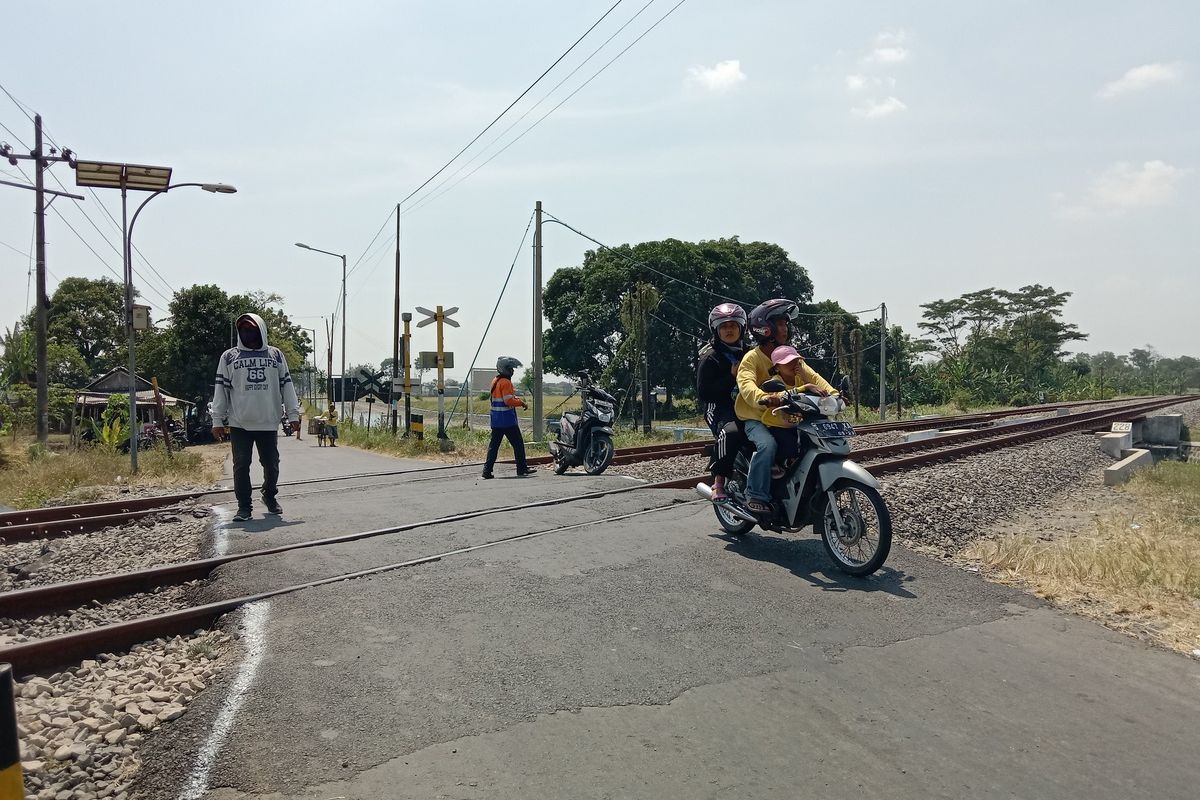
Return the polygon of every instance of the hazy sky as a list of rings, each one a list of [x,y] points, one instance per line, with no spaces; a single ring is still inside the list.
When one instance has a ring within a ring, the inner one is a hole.
[[[402,215],[402,306],[459,306],[463,327],[447,337],[464,373],[535,203],[609,244],[732,236],[777,242],[811,272],[818,299],[833,298],[852,310],[887,302],[891,319],[915,332],[920,303],[990,286],[1013,288],[1037,282],[1074,292],[1065,316],[1091,335],[1080,349],[1124,351],[1151,342],[1165,355],[1199,354],[1200,269],[1200,17],[1193,2],[814,2],[689,0],[524,138],[444,195]],[[161,318],[171,289],[214,282],[228,291],[275,290],[299,324],[319,328],[338,302],[340,261],[293,247],[294,241],[350,255],[348,362],[379,361],[391,352],[394,223],[366,250],[393,208],[475,135],[615,1],[463,2],[7,4],[0,81],[16,98],[42,114],[51,137],[87,158],[173,166],[176,181],[225,181],[239,188],[231,197],[186,188],[155,200],[139,218],[134,241],[162,278],[138,260],[139,287]],[[488,151],[486,146],[643,7],[647,0],[626,0],[460,162],[482,153],[448,188],[537,120],[676,4],[655,0],[599,53]],[[120,274],[119,233],[87,191],[85,203],[59,199],[47,220],[48,268],[55,277]],[[33,193],[0,185],[0,325],[26,310]],[[531,355],[531,257],[527,242],[480,363]],[[579,264],[589,244],[561,227],[546,229],[545,271]],[[17,106],[0,94],[0,122],[29,145],[33,127]],[[119,220],[119,194],[98,189],[99,198]],[[434,349],[431,327],[414,336],[414,350]],[[17,170],[0,161],[1,179],[20,180]],[[73,187],[70,169],[59,164],[51,172]],[[100,254],[87,251],[67,222]]]

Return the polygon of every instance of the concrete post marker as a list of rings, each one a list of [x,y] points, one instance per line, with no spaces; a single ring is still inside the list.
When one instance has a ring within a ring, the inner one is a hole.
[[[0,664],[0,800],[23,800],[24,794],[17,729],[14,688],[11,665],[7,664]]]

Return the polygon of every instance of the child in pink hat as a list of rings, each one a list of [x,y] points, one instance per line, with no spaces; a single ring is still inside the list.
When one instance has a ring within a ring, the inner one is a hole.
[[[838,393],[808,366],[795,348],[790,346],[777,346],[770,355],[773,370],[790,389],[797,389],[806,393],[824,396]],[[764,422],[769,428],[777,443],[777,463],[772,472],[772,477],[782,477],[783,472],[782,465],[799,456],[798,443],[794,426],[782,416],[768,411],[764,416]]]

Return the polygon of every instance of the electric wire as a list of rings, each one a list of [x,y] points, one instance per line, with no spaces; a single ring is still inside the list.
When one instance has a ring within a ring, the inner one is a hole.
[[[539,125],[559,108],[571,99],[648,34],[683,4],[687,0],[679,0],[673,7],[619,52],[583,83],[569,94],[515,138],[477,167],[441,192],[431,197],[427,195],[419,204],[410,207],[410,211],[414,211],[436,200],[469,178],[520,140]]]
[[[401,206],[435,179],[490,129],[522,99],[555,67],[574,50],[577,45],[624,1],[618,0],[597,20],[511,103],[448,161],[432,175],[400,201]]]
[[[109,246],[124,260],[120,250],[109,240],[107,236],[92,219],[86,210],[80,205],[80,201],[74,198],[69,198],[84,217],[100,235]],[[175,291],[169,282],[158,272],[144,255],[135,246],[134,250],[141,256],[143,261],[147,265],[162,284],[173,295]],[[27,106],[15,98],[7,88],[0,84],[0,88],[27,118],[33,123],[34,117],[26,110]],[[164,296],[146,276],[134,269],[134,274],[149,288],[165,300]],[[29,149],[28,145],[10,129],[1,122],[0,127],[6,131],[24,148]],[[102,209],[116,225],[115,219],[105,206],[100,201],[94,190],[88,187],[90,192]],[[45,170],[63,191],[69,191],[69,189],[53,171]],[[56,148],[61,149],[45,126],[43,125],[42,132],[48,142]],[[18,164],[17,168],[27,181],[32,185],[36,182],[26,174],[23,169]],[[72,229],[76,236],[87,245],[80,234]],[[61,212],[55,210],[62,219]],[[125,280],[122,275],[121,281]],[[86,246],[91,249],[90,245]]]
[[[540,99],[526,110],[473,156],[421,197],[416,199],[408,209],[412,211],[422,206],[424,201],[436,193],[444,186],[481,158],[531,113],[538,108],[566,82],[588,63],[617,36],[639,17],[655,0],[648,0],[641,8],[575,67]]]
[[[528,223],[502,286],[471,363],[468,368],[465,388],[465,392],[470,392],[470,377],[491,327],[516,265],[524,246],[534,219],[535,214],[531,213]],[[445,425],[449,426],[464,390],[460,390],[446,420]]]

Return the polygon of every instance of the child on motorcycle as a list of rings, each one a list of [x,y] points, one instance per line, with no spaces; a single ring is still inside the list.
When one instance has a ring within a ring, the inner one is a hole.
[[[823,397],[838,395],[838,391],[807,366],[802,357],[793,347],[784,345],[773,348],[770,357],[773,371],[788,388]],[[782,466],[798,456],[798,442],[794,429],[794,423],[783,415],[770,410],[763,417],[777,443],[776,464],[772,471],[772,477],[782,477]]]

